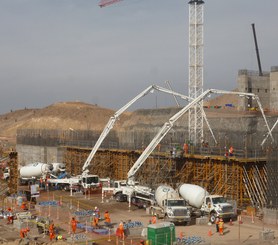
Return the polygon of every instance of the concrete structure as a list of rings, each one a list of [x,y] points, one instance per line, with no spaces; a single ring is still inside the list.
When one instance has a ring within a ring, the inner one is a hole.
[[[263,76],[259,76],[259,72],[246,70],[239,70],[237,82],[238,82],[238,91],[243,92],[248,92],[253,93],[259,96],[261,102],[264,110],[269,111],[273,111],[278,112],[278,66],[272,66],[270,72],[263,72]],[[239,110],[243,110],[254,109],[258,106],[251,98],[249,99],[239,100]]]

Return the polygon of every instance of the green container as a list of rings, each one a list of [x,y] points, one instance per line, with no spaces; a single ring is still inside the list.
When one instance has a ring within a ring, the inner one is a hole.
[[[173,245],[176,241],[175,226],[173,223],[167,222],[163,222],[161,223],[148,225],[147,234],[147,238],[149,242],[148,244],[151,245]]]

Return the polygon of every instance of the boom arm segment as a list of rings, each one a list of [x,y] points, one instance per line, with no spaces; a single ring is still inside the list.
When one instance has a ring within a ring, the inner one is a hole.
[[[140,93],[121,108],[110,118],[103,131],[97,141],[95,145],[85,162],[82,168],[83,173],[81,174],[85,175],[89,172],[88,171],[87,169],[96,152],[99,148],[105,138],[110,131],[121,114],[125,111],[133,104],[139,99],[143,97],[154,90],[155,90],[170,94],[177,96],[187,101],[191,100],[190,99],[189,97],[161,87],[155,85],[151,85]]]
[[[211,90],[207,90],[188,104],[187,106],[183,107],[180,111],[170,118],[168,122],[165,123],[157,134],[137,160],[129,171],[128,174],[128,184],[133,185],[134,185],[134,176],[139,169],[155,148],[164,137],[171,129],[176,121],[193,106],[195,105],[211,93]]]

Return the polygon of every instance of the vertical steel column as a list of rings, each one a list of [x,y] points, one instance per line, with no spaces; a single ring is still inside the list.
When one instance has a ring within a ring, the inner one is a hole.
[[[190,0],[189,3],[189,88],[189,97],[196,98],[203,93],[203,18],[204,20],[203,7],[204,1],[200,0]],[[196,104],[193,108],[189,109],[189,140],[194,144],[200,143],[203,139],[203,112],[202,114],[203,101],[200,101],[200,103]]]

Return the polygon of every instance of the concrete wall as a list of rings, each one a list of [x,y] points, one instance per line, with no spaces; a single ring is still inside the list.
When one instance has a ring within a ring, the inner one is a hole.
[[[267,131],[264,120],[260,114],[256,115],[257,116],[251,115],[247,116],[237,115],[233,117],[223,118],[225,117],[218,117],[208,118],[211,127],[214,135],[217,141],[221,146],[232,145],[236,148],[241,149],[245,148],[250,149],[259,148]],[[127,124],[112,134],[107,136],[105,144],[101,146],[104,148],[138,150],[145,149],[162,127],[163,123],[160,122],[160,125],[156,125],[155,120],[158,114],[162,122],[168,120],[170,116],[167,112],[164,116],[164,120],[162,114],[166,111],[157,109],[152,116],[148,116],[149,123],[143,124],[140,122],[136,126],[136,119],[134,123]],[[47,146],[41,145],[39,146],[23,144],[17,144],[16,149],[18,153],[18,161],[20,165],[24,165],[28,163],[38,161],[50,163],[53,162],[61,162],[63,159],[63,148],[58,146]],[[183,147],[183,144],[189,142],[188,133],[188,122],[187,117],[181,118],[162,140],[160,143],[161,147],[161,151],[167,151],[171,149],[173,145]],[[215,145],[213,138],[206,124],[204,127],[204,141],[208,142],[211,145]],[[80,138],[76,143],[77,148],[79,145],[79,140],[83,141],[82,147],[92,148],[92,139],[88,138],[86,142]],[[277,118],[275,117],[268,117],[268,121],[270,126],[274,124]],[[276,133],[278,129],[275,129]],[[177,111],[177,109],[172,112]]]
[[[264,73],[263,76],[259,76],[257,72],[245,70],[240,70],[238,73],[237,84],[238,82],[238,90],[241,92],[249,93],[253,93],[259,96],[260,100],[261,103],[264,109],[269,110],[270,108],[270,101],[271,95],[270,97],[271,92],[270,87],[270,74],[268,73]],[[246,99],[240,100],[239,109],[241,110],[245,110],[249,108],[255,107],[259,107],[255,101],[250,98],[251,99]]]
[[[46,146],[41,146],[23,145],[20,144],[16,145],[16,150],[18,153],[18,164],[22,166],[29,164],[29,163],[38,162],[50,163],[55,162],[62,162],[63,160],[63,150],[62,148]]]
[[[271,67],[270,80],[270,92],[271,90],[270,97],[270,110],[274,111],[278,111],[278,66],[273,66],[275,67]]]
[[[237,84],[238,82],[238,91],[243,92],[248,92],[253,93],[259,96],[262,105],[265,110],[278,111],[278,66],[273,66],[270,73],[266,72],[263,73],[263,76],[259,76],[258,72],[245,70],[240,70],[238,73]],[[245,110],[249,107],[257,107],[253,100],[249,99],[244,99],[239,101],[239,110]]]
[[[266,224],[277,225],[278,223],[278,210],[276,209],[272,209],[264,208],[263,211],[263,222]]]

